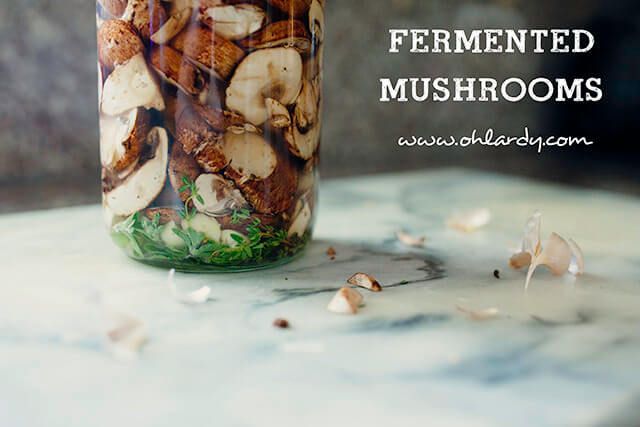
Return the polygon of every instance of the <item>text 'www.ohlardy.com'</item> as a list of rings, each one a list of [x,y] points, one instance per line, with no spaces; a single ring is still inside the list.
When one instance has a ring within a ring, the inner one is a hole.
[[[402,147],[443,147],[466,148],[475,146],[502,147],[514,146],[524,148],[535,148],[539,154],[546,148],[567,148],[577,146],[589,146],[594,144],[594,142],[585,137],[565,136],[557,136],[553,135],[549,136],[531,135],[528,127],[525,127],[522,135],[514,136],[498,134],[491,128],[487,129],[484,134],[475,129],[467,136],[458,137],[454,136],[432,136],[424,137],[422,136],[398,137],[398,145]]]

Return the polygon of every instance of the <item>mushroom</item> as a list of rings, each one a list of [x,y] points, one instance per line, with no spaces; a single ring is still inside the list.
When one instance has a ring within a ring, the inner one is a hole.
[[[293,220],[290,225],[287,233],[289,237],[297,236],[302,238],[309,228],[311,222],[312,216],[312,212],[309,204],[304,198],[300,198],[297,203],[295,211],[293,215]]]
[[[97,37],[98,57],[101,64],[110,69],[129,60],[134,56],[144,51],[144,46],[142,41],[130,23],[120,20],[115,19],[106,21],[98,28]]]
[[[119,115],[138,107],[153,108],[160,111],[164,110],[165,106],[163,99],[158,86],[147,66],[144,55],[141,53],[136,55],[123,64],[116,67],[104,83],[102,95],[101,111],[105,114],[113,116]]]
[[[320,137],[321,125],[319,93],[315,85],[307,81],[305,81],[295,106],[293,124],[285,130],[284,138],[288,144],[289,151],[296,156],[304,160],[310,160],[316,151],[320,142]]]
[[[233,180],[244,195],[258,213],[273,214],[284,212],[291,206],[297,183],[297,172],[287,157],[273,148],[263,137],[256,133],[246,132],[239,134],[228,132],[224,136],[224,151],[226,158],[231,161],[225,171],[226,176]]]
[[[214,130],[223,132],[231,127],[239,127],[244,129],[246,124],[244,118],[238,114],[220,108],[216,108],[206,104],[198,104],[196,103],[192,105],[193,110]]]
[[[269,3],[277,8],[283,12],[287,13],[291,17],[299,18],[303,16],[309,9],[312,0],[268,0]]]
[[[261,29],[266,19],[266,15],[263,9],[252,4],[244,3],[245,4],[227,5],[205,8],[201,9],[200,20],[217,34],[229,40],[240,40]]]
[[[323,3],[319,0],[312,0],[309,10],[309,27],[314,40],[318,44],[324,42],[324,7]]]
[[[189,188],[181,191],[180,190],[184,188],[185,178],[192,182],[194,182],[201,173],[201,169],[195,159],[184,151],[181,143],[175,142],[173,145],[170,156],[168,172],[171,185],[174,190],[183,202],[187,201],[191,195]]]
[[[359,272],[351,276],[347,281],[349,284],[367,289],[373,292],[382,292],[382,287],[378,280],[372,276],[365,273]]]
[[[128,4],[128,0],[98,0],[98,2],[103,9],[110,15],[116,18],[121,17],[124,13]]]
[[[154,46],[151,50],[149,56],[149,61],[152,67],[167,81],[185,93],[203,102],[207,94],[207,82],[204,76],[200,70],[192,64],[184,59],[180,52],[166,45]]]
[[[276,129],[287,128],[291,126],[292,122],[291,116],[287,108],[279,102],[271,98],[265,98],[265,105],[267,110],[267,114],[269,118],[269,122],[272,127]]]
[[[171,44],[174,48],[181,52],[198,67],[220,79],[226,81],[231,75],[238,62],[240,62],[245,55],[244,51],[239,47],[225,38],[213,34],[210,29],[200,26],[185,27],[185,29],[172,39]]]
[[[159,0],[129,0],[125,11],[122,16],[122,20],[129,21],[137,30],[143,39],[148,40],[152,34],[162,27],[164,23],[167,19],[166,12],[164,8]]]
[[[202,174],[195,181],[196,188],[201,200],[195,198],[194,205],[198,211],[211,216],[222,216],[230,214],[235,210],[245,209],[248,208],[248,203],[236,187],[233,182],[226,180],[219,175],[211,174]]]
[[[230,160],[225,154],[222,142],[222,136],[214,131],[200,116],[195,113],[193,109],[188,108],[183,111],[177,124],[176,135],[176,139],[183,147],[187,154],[192,154],[198,163],[205,171],[214,173],[220,171],[226,167]]]
[[[286,20],[271,23],[263,29],[238,42],[244,49],[258,49],[278,47],[290,47],[295,49],[302,53],[308,53],[311,48],[311,41],[308,33],[303,23],[297,20],[292,21]]]
[[[149,114],[146,110],[139,108],[135,108],[127,113],[117,116],[101,116],[100,121],[100,135],[101,139],[100,144],[101,158],[103,166],[117,172],[122,172],[137,161],[145,144],[146,138],[150,129],[150,119]]]
[[[192,8],[185,8],[172,14],[162,26],[150,37],[152,42],[159,44],[164,44],[169,42],[174,37],[183,30],[191,18],[192,12]]]
[[[292,104],[296,99],[302,87],[302,60],[300,55],[295,49],[285,48],[260,49],[248,55],[239,65],[226,91],[227,96],[226,100],[228,108],[241,114],[251,123],[257,126],[262,125],[268,118],[268,112],[265,103],[265,98],[271,98],[286,106]]]
[[[317,181],[317,172],[315,162],[312,160],[306,162],[299,175],[298,194],[303,194],[308,192],[313,191]]]
[[[165,186],[168,157],[168,133],[162,128],[154,126],[149,133],[146,141],[149,149],[153,150],[153,157],[140,166],[137,170],[133,172],[119,185],[114,189],[105,194],[105,200],[114,215],[127,216],[147,207],[160,193]]]

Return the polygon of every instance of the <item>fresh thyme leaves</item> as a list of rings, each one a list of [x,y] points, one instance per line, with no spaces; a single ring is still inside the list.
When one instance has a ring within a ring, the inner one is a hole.
[[[251,212],[247,209],[242,209],[238,210],[235,210],[232,212],[231,219],[232,224],[238,224],[249,219],[251,216]]]
[[[207,239],[204,234],[189,228],[184,229],[176,226],[171,231],[182,240],[183,244],[178,247],[169,246],[162,240],[162,233],[168,225],[160,225],[160,215],[155,215],[151,220],[140,212],[133,215],[123,222],[116,225],[113,230],[114,240],[128,251],[132,257],[149,261],[164,261],[184,265],[200,265],[204,264],[222,267],[252,265],[273,261],[290,256],[298,252],[309,238],[308,234],[301,238],[297,236],[289,237],[286,231],[262,224],[256,217],[246,228],[246,237],[235,233],[230,236],[236,244],[232,246]],[[246,211],[235,211],[232,216],[242,221],[250,218]],[[192,215],[186,208],[185,215]]]
[[[182,176],[182,181],[183,185],[179,188],[179,193],[188,192],[189,196],[184,203],[184,210],[180,213],[184,220],[188,220],[192,218],[197,214],[197,210],[194,208],[190,208],[194,203],[196,201],[202,205],[204,204],[204,199],[198,192],[197,184],[186,176]]]

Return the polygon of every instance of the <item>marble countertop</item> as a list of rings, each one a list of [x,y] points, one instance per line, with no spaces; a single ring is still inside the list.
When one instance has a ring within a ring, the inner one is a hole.
[[[211,286],[213,299],[204,305],[188,306],[177,302],[168,289],[167,272],[131,262],[112,245],[102,226],[100,208],[94,206],[0,217],[0,415],[1,426],[266,426],[420,425],[443,426],[636,426],[640,417],[640,200],[606,193],[543,185],[519,179],[459,170],[440,171],[324,182],[316,238],[304,257],[279,269],[236,275],[176,275],[180,287]],[[536,209],[542,211],[544,235],[555,231],[579,242],[586,255],[587,274],[577,279],[538,271],[528,292],[524,293],[524,273],[508,269],[509,250],[518,244],[526,218]],[[104,312],[120,312],[138,317],[146,324],[148,341],[134,361],[115,359],[104,342]],[[325,310],[334,290],[358,270],[377,276],[388,288],[379,294],[365,293],[365,306],[357,316],[339,316]],[[445,218],[454,210],[489,207],[494,221],[474,234],[462,234],[444,227]],[[427,236],[426,250],[406,250],[394,240],[394,232],[400,228]],[[498,308],[500,316],[484,322],[469,320],[455,306],[473,309]],[[288,319],[293,328],[280,331],[271,325],[276,316]],[[325,253],[330,245],[338,251],[334,262]],[[502,271],[500,280],[493,276],[494,269]]]

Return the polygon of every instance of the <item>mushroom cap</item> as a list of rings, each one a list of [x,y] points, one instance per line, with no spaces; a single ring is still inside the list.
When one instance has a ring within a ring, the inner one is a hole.
[[[149,63],[161,77],[179,89],[186,94],[195,98],[203,99],[207,92],[207,80],[201,70],[185,59],[180,52],[166,45],[158,45],[151,48],[149,55]]]
[[[128,0],[97,0],[104,10],[106,10],[111,16],[116,17],[121,17],[124,13],[128,4]]]
[[[266,15],[263,9],[255,5],[244,3],[245,4],[227,5],[222,5],[201,9],[200,20],[217,34],[229,40],[240,40],[261,29],[266,19]]]
[[[238,62],[240,62],[245,55],[243,50],[232,42],[220,36],[216,35],[209,29],[198,25],[199,26],[188,26],[171,40],[171,46],[181,52],[198,67],[217,77],[222,80],[226,81],[231,75]]]
[[[228,108],[241,114],[251,123],[257,126],[262,125],[268,118],[268,112],[265,103],[265,98],[271,98],[286,106],[294,102],[301,90],[303,66],[301,56],[295,49],[287,48],[273,48],[258,50],[248,55],[240,64],[236,70],[226,92],[227,96],[226,100]]]
[[[160,225],[164,225],[172,222],[176,223],[180,223],[182,218],[180,214],[177,210],[173,208],[159,207],[155,207],[146,209],[144,213],[145,217],[151,220],[155,219],[156,216],[158,216]]]
[[[98,58],[101,64],[110,69],[118,65],[126,62],[134,56],[144,51],[144,44],[130,23],[117,19],[113,19],[103,22],[98,29],[97,36]]]
[[[100,146],[102,165],[105,167],[117,172],[122,172],[136,162],[144,147],[146,138],[150,129],[150,118],[149,114],[145,109],[137,108],[119,116],[101,116],[100,121]]]
[[[299,18],[303,16],[309,9],[312,0],[268,0],[269,3],[277,8],[292,17]]]
[[[236,134],[232,132],[226,132],[224,142],[224,148],[227,158],[231,159],[229,165],[225,170],[225,175],[234,181],[245,197],[258,213],[269,214],[278,214],[287,210],[292,204],[297,185],[297,171],[286,154],[276,150],[259,135],[251,132]]]
[[[102,95],[101,111],[105,114],[113,116],[119,115],[138,107],[153,108],[160,111],[164,110],[165,105],[157,83],[148,68],[143,53],[136,55],[123,64],[117,66],[104,83]]]
[[[217,133],[191,108],[186,108],[181,115],[177,124],[176,135],[176,139],[182,146],[187,154],[192,154],[199,165],[208,172],[217,172],[223,169],[228,165],[229,161],[225,154],[221,135]]]
[[[114,215],[128,216],[149,206],[160,193],[165,186],[168,157],[168,134],[163,128],[155,127],[148,133],[147,142],[154,150],[154,156],[143,164],[114,189],[105,194],[105,201]]]

